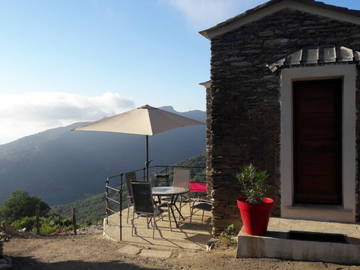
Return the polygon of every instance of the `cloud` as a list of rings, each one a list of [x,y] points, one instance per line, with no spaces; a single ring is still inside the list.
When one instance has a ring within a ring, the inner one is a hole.
[[[211,26],[238,14],[265,1],[263,0],[159,0],[162,2],[170,5],[180,10],[186,17],[189,21],[195,28],[200,29],[206,28]]]
[[[110,92],[105,93],[100,96],[85,96],[61,92],[28,92],[19,94],[0,94],[0,125],[1,129],[0,136],[0,144],[8,142],[24,136],[36,133],[47,129],[71,124],[75,122],[96,120],[104,117],[119,113],[134,107],[134,101],[121,97],[118,93]]]

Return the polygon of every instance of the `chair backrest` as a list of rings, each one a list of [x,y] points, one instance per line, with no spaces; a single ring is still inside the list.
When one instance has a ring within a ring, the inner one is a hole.
[[[154,206],[152,196],[151,184],[150,183],[138,182],[131,182],[131,186],[133,193],[134,211],[138,214],[146,213],[146,214],[150,213],[154,213]]]
[[[180,187],[188,189],[189,188],[190,176],[190,170],[182,168],[176,168],[175,166],[173,173],[173,186],[176,187]]]
[[[131,186],[131,182],[135,182],[136,180],[136,173],[134,172],[127,172],[129,173],[125,173],[126,183],[128,191],[128,195],[131,199],[133,196],[132,188]]]

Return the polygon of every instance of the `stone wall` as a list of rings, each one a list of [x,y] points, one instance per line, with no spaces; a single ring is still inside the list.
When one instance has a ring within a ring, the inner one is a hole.
[[[360,221],[360,69],[358,66],[357,71],[358,69],[357,84],[356,99],[357,119],[356,133],[357,135],[356,145],[357,149],[357,162],[356,166],[357,170],[356,192],[357,210],[357,216],[356,218],[359,223]]]
[[[241,167],[251,162],[258,168],[269,172],[272,185],[271,196],[277,201],[272,213],[275,217],[280,215],[280,108],[279,100],[280,86],[280,73],[272,73],[266,66],[288,54],[308,46],[335,45],[360,50],[360,33],[359,26],[309,14],[293,10],[283,10],[257,21],[246,25],[234,31],[225,34],[212,40],[211,45],[212,56],[211,61],[211,72],[212,88],[207,90],[207,114],[208,119],[207,142],[207,151],[208,155],[207,172],[214,202],[213,213],[213,232],[216,236],[229,224],[240,226],[240,219],[236,203],[240,190],[234,175]],[[357,150],[359,154],[359,116],[358,118],[357,134],[358,138]],[[359,91],[357,91],[358,116],[360,103]],[[360,201],[357,212],[360,218]],[[359,172],[357,191],[359,197]]]

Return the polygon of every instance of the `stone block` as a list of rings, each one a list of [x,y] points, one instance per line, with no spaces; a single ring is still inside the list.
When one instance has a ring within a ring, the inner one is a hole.
[[[360,245],[352,244],[336,243],[313,241],[293,240],[286,237],[287,233],[272,231],[266,236],[251,236],[244,233],[240,232],[238,236],[238,241],[237,258],[278,258],[291,260],[308,261],[318,261],[343,264],[360,264]]]

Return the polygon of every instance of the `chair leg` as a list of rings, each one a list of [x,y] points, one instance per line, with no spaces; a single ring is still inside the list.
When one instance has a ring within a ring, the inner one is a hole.
[[[132,225],[132,237],[133,235],[133,229],[136,233],[136,228],[134,223],[135,213],[134,209],[133,208],[132,217],[132,221],[131,219]]]
[[[155,227],[157,227],[155,219],[155,214],[153,218],[150,218],[151,224],[151,225],[153,228],[153,239],[155,239]]]
[[[136,230],[134,222],[134,214],[133,217],[131,221],[132,226],[131,233],[132,237],[134,235],[134,231]]]
[[[155,215],[154,214],[153,220],[153,224],[154,222],[153,227],[153,240],[154,238],[154,232],[156,228],[159,232],[160,237],[163,238],[163,236],[159,228],[158,228]]]
[[[170,209],[168,206],[168,214],[169,222],[170,230],[172,233],[172,227],[171,216]]]
[[[192,205],[191,207],[190,205],[190,223],[192,223],[192,218],[194,209],[195,201],[194,201]]]
[[[153,232],[153,238],[154,240],[155,229],[155,225],[153,223],[155,223],[155,216],[154,218],[150,220],[152,222]]]
[[[128,223],[130,210],[130,205],[128,200],[128,205],[127,218],[127,225]]]
[[[202,222],[203,224],[204,214],[205,210],[203,210],[202,215]]]
[[[191,214],[192,210],[191,212],[192,208],[192,207],[191,203],[195,203],[192,201],[190,201],[189,204],[189,215],[191,219]]]

